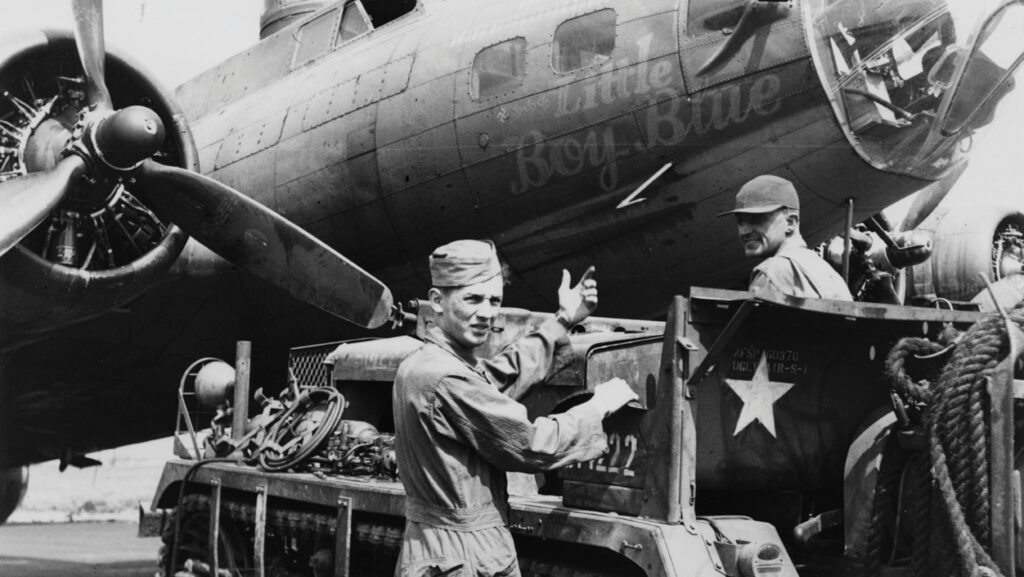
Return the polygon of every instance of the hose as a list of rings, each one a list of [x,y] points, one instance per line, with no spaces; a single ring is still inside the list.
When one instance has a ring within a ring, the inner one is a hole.
[[[298,466],[315,453],[341,422],[345,403],[344,397],[335,388],[323,387],[302,392],[296,401],[283,412],[277,416],[267,431],[267,435],[255,452],[253,458],[263,470],[270,472],[284,471]],[[307,437],[296,435],[295,427],[305,422],[303,418],[310,407],[313,407],[326,404],[325,416],[316,426],[315,431]]]
[[[169,572],[177,572],[177,567],[178,547],[180,538],[181,522],[182,515],[180,514],[181,508],[186,492],[186,487],[198,472],[201,467],[213,463],[240,463],[239,459],[229,458],[210,458],[195,463],[187,470],[180,483],[175,510],[179,513],[175,515],[175,523],[173,531],[173,541],[171,546]]]

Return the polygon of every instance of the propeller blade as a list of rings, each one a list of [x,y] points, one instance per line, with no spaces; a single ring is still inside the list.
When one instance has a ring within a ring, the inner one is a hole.
[[[70,155],[62,160],[50,171],[31,173],[0,183],[0,256],[12,248],[45,219],[64,196],[75,176],[82,173],[85,168],[85,161],[76,155]]]
[[[963,162],[958,166],[953,168],[949,174],[940,180],[934,182],[917,192],[900,225],[899,230],[905,231],[914,229],[922,223],[938,206],[951,190],[954,184],[966,168],[967,163]]]
[[[904,219],[900,225],[899,230],[912,230],[922,223],[934,210],[948,194],[949,189],[932,184],[918,192],[907,212]]]
[[[111,97],[105,83],[105,48],[102,0],[73,0],[76,44],[86,79],[86,92],[89,104],[95,104],[100,109],[112,109]]]
[[[173,222],[219,255],[304,301],[358,325],[370,328],[379,327],[389,319],[393,302],[390,290],[374,277],[304,230],[265,206],[229,187],[197,173],[147,160],[136,171],[137,184],[133,190],[144,194],[148,203],[162,216]]]

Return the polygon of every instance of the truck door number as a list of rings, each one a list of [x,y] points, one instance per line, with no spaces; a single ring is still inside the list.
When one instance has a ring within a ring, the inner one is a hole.
[[[586,466],[591,469],[601,472],[605,472],[630,476],[635,476],[636,472],[631,468],[636,456],[639,444],[637,436],[632,434],[623,435],[618,433],[611,433],[608,438],[609,452],[599,458],[589,462]]]

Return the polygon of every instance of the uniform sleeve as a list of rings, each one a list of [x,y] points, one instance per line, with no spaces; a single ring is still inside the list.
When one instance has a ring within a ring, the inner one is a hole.
[[[503,393],[514,399],[521,399],[536,384],[541,382],[562,368],[570,359],[569,341],[566,329],[553,318],[545,321],[534,331],[517,340],[491,359],[483,361],[484,369]]]
[[[805,298],[829,298],[839,300],[853,300],[845,281],[831,266],[813,252],[804,249],[798,252],[784,256],[777,256],[767,259],[752,272],[750,290],[756,294],[767,294]]]
[[[452,375],[443,378],[436,392],[431,418],[438,433],[470,446],[486,460],[495,466],[506,471],[539,472],[593,459],[604,453],[607,448],[607,441],[602,425],[602,414],[587,402],[576,406],[565,413],[529,420],[524,406],[504,394],[484,380],[462,375]]]
[[[751,273],[748,290],[752,292],[756,292],[764,289],[770,285],[770,281],[766,273],[759,268],[755,268]]]
[[[752,272],[748,290],[756,295],[773,295],[780,296],[786,294],[772,279],[765,267],[757,267]]]
[[[752,271],[749,290],[756,295],[764,295],[779,299],[789,296],[804,298],[816,296],[813,294],[807,295],[797,270],[789,258],[774,256],[765,260]]]

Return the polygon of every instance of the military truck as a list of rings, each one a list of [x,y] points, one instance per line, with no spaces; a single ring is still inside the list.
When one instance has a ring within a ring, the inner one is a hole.
[[[681,576],[908,575],[945,569],[1013,574],[1021,561],[1019,474],[1014,457],[1014,362],[1018,355],[1015,315],[986,315],[977,311],[755,296],[742,292],[695,288],[670,303],[663,322],[591,317],[570,335],[572,354],[548,380],[520,397],[532,417],[559,412],[585,399],[596,384],[616,376],[627,380],[639,396],[641,408],[624,410],[605,421],[611,450],[597,460],[543,475],[510,474],[510,523],[524,576]],[[218,380],[202,374],[210,359],[193,364],[182,378],[176,458],[166,464],[150,511],[144,512],[141,533],[164,535],[160,567],[165,575],[392,575],[402,540],[404,506],[400,464],[394,462],[390,388],[399,362],[418,347],[433,318],[429,306],[419,306],[402,336],[299,347],[290,352],[288,383],[277,399],[255,394],[264,410],[250,419],[247,350],[241,346],[238,372]],[[990,359],[966,355],[985,367],[979,410],[953,400],[954,415],[938,417],[928,411],[943,402],[902,391],[898,382],[920,388],[940,382],[944,364],[954,361],[974,326],[998,332]],[[984,507],[948,487],[949,475],[932,475],[946,449],[936,430],[959,420],[967,422],[982,444],[951,452],[949,463],[987,461],[986,474],[956,473],[951,485],[983,479]],[[551,315],[502,308],[489,346],[493,353]],[[197,415],[217,405],[210,432],[198,433]],[[931,348],[913,350],[908,344],[934,343]]]

